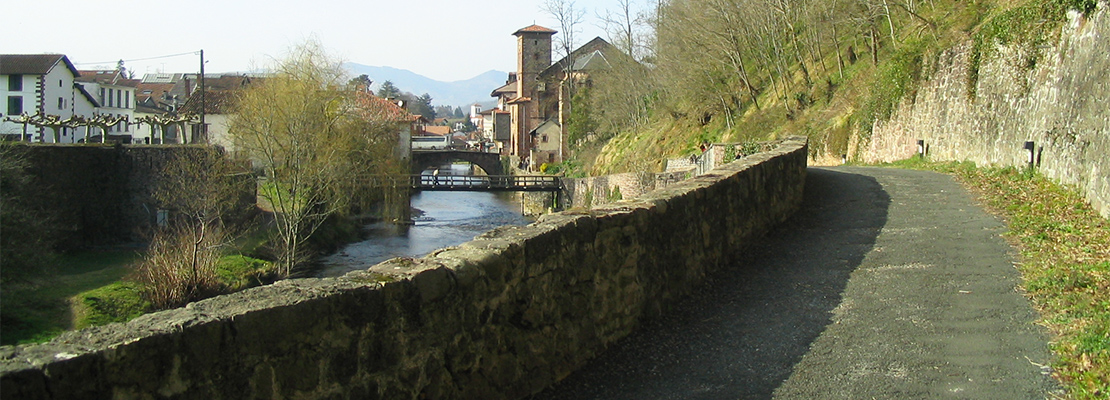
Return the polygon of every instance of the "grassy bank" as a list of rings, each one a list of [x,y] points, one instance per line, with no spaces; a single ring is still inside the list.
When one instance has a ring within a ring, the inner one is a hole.
[[[46,342],[65,331],[117,322],[123,322],[159,309],[152,301],[151,289],[135,278],[137,263],[142,260],[146,250],[129,249],[105,251],[82,251],[59,255],[53,264],[52,270],[24,280],[5,284],[0,292],[0,345],[8,345]],[[210,295],[232,292],[270,283],[280,278],[268,259],[273,259],[266,246],[273,233],[265,229],[260,229],[238,239],[218,261],[213,272],[219,289]],[[337,217],[331,219],[310,238],[310,246],[314,252],[322,254],[332,251],[340,245],[357,239],[362,221]],[[297,274],[311,272],[307,268]]]
[[[23,282],[6,284],[1,292],[3,309],[0,315],[0,344],[5,345],[46,341],[64,331],[75,328],[72,299],[85,292],[108,286],[119,281],[131,271],[129,265],[140,258],[140,253],[133,250],[114,250],[110,251],[88,251],[69,253],[58,256],[55,270],[50,276],[36,277]]]
[[[1054,335],[1051,346],[1056,358],[1053,364],[1054,374],[1066,387],[1071,398],[1079,399],[1110,399],[1110,221],[1099,216],[1073,188],[1056,184],[1036,172],[1014,168],[977,168],[971,163],[933,163],[914,159],[891,164],[898,167],[933,170],[951,174],[979,196],[982,204],[1005,219],[1008,229],[1006,237],[1020,251],[1021,259],[1017,267],[1022,273],[1024,290],[1042,316],[1041,321]]]

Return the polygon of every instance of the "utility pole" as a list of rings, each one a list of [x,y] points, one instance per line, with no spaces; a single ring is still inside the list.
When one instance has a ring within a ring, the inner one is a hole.
[[[204,51],[202,48],[199,53],[200,55],[200,67],[199,88],[200,110],[200,134],[204,143],[208,144],[209,142],[206,121],[205,120],[205,68]]]

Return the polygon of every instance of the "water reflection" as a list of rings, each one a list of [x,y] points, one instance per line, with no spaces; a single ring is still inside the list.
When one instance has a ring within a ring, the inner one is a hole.
[[[421,216],[414,216],[415,225],[409,226],[377,223],[366,226],[369,235],[366,240],[348,245],[336,253],[322,260],[324,267],[318,276],[323,277],[340,276],[350,271],[367,268],[390,258],[402,256],[418,257],[440,248],[457,245],[472,240],[474,236],[504,225],[526,225],[532,221],[520,215],[519,203],[513,201],[515,193],[469,192],[419,192],[412,197],[411,206],[423,212]]]

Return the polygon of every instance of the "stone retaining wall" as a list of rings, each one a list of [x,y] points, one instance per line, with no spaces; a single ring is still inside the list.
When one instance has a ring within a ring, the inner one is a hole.
[[[774,150],[746,158],[704,175],[628,200],[590,209],[551,214],[528,226],[498,228],[457,247],[440,250],[420,259],[396,259],[337,278],[291,280],[190,304],[184,308],[147,315],[130,322],[66,333],[48,344],[0,348],[0,397],[5,399],[144,398],[214,398],[442,399],[447,398],[515,399],[533,394],[566,375],[703,283],[705,275],[726,264],[741,262],[746,245],[791,215],[803,199],[807,150],[804,138],[792,138]]]
[[[65,250],[90,246],[119,244],[142,239],[140,233],[149,232],[155,223],[160,206],[152,194],[161,177],[163,169],[174,157],[189,152],[203,151],[206,147],[191,145],[164,145],[32,144],[12,144],[12,151],[27,160],[26,171],[32,180],[29,201],[41,207],[41,214],[50,216],[49,225],[55,228],[59,248]],[[240,213],[254,208],[254,184],[252,176],[244,176]]]
[[[1035,164],[1046,176],[1066,184],[1076,185],[1089,201],[1103,216],[1110,217],[1110,66],[1110,11],[1106,2],[1100,2],[1096,11],[1088,18],[1072,11],[1056,45],[1036,50],[1043,54],[1035,68],[1027,68],[1028,51],[1016,46],[997,46],[998,56],[982,62],[974,96],[969,96],[967,88],[971,51],[969,42],[941,54],[934,73],[888,122],[876,122],[870,141],[861,149],[860,158],[866,162],[891,161],[908,158],[917,153],[917,140],[924,140],[930,158],[937,160],[973,161],[981,165],[1026,167],[1029,162],[1029,151],[1024,148],[1026,140],[1034,142]]]

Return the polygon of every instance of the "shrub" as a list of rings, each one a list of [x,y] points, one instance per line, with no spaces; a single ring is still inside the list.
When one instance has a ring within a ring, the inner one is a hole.
[[[177,307],[187,303],[220,294],[223,290],[216,273],[216,266],[223,237],[217,232],[210,232],[200,235],[186,227],[171,227],[157,234],[151,244],[147,257],[139,265],[136,277],[143,287],[141,291],[144,299],[151,302],[157,309],[167,309]]]

